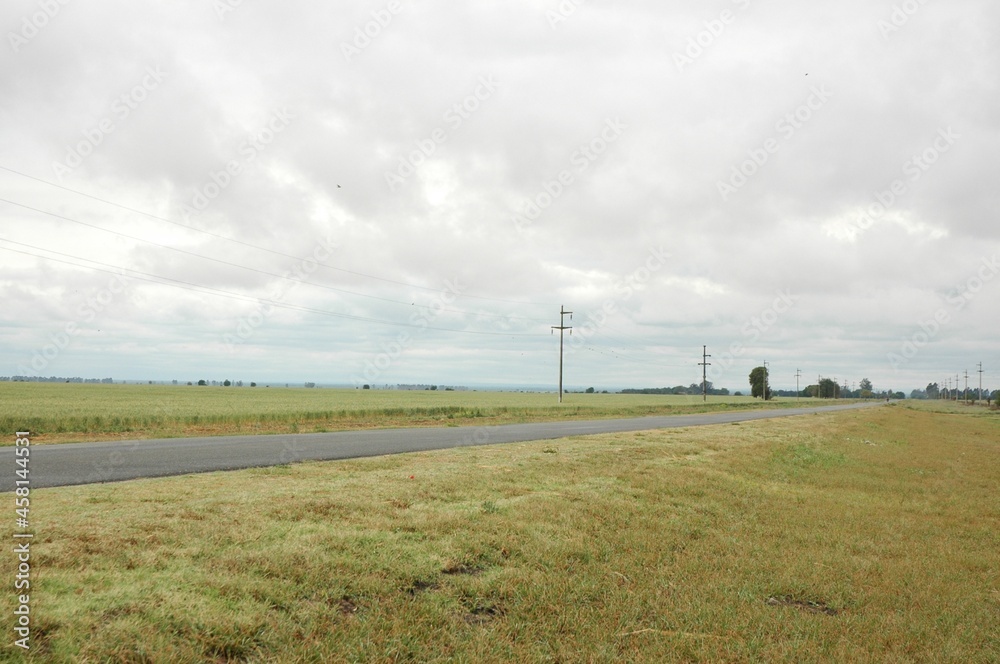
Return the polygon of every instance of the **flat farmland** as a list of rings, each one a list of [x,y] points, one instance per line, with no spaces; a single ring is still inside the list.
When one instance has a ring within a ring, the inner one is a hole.
[[[825,403],[830,400],[776,399],[766,404],[749,397],[710,397],[706,403],[696,396],[597,394],[567,394],[559,405],[556,393],[472,391],[427,391],[369,390],[313,388],[241,387],[1,382],[0,387],[0,429],[11,432],[22,430],[31,431],[35,443],[44,443],[218,435],[302,433],[405,426],[484,425],[568,419],[589,419],[711,412],[733,409],[775,408]]]
[[[0,661],[47,662],[999,662],[1000,566],[1000,419],[995,411],[967,408],[958,414],[896,404],[884,407],[712,426],[600,435],[127,482],[32,490],[31,653],[20,653],[10,638],[0,646]],[[13,580],[18,558],[0,556],[0,576]],[[0,594],[0,611],[11,617],[16,605],[14,590]]]

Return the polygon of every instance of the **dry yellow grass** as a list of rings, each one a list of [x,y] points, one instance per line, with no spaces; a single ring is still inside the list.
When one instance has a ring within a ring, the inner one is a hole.
[[[120,385],[0,382],[0,431],[32,431],[34,445],[47,443],[248,434],[252,435],[298,433],[394,427],[504,424],[508,423],[709,412],[732,409],[773,408],[825,404],[830,400],[790,399],[764,403],[749,397],[713,396],[704,404],[700,396],[597,394],[571,394],[559,405],[556,394],[504,392],[254,388],[148,385]],[[13,445],[13,438],[0,439],[0,445]]]
[[[600,436],[33,492],[36,539],[33,662],[554,661],[811,661],[984,662],[1000,660],[1000,501],[1000,418],[943,414],[890,407],[731,425]],[[0,576],[12,578],[12,556],[0,556]],[[10,617],[13,599],[9,590],[0,609]]]

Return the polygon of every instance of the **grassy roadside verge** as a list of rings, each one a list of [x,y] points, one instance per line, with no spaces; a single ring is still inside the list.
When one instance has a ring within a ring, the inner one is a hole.
[[[956,416],[892,407],[729,425],[590,437],[104,485],[34,491],[33,661],[232,661],[267,662],[325,661],[994,661],[999,657],[1000,567],[1000,418]],[[0,556],[0,574],[13,578],[13,556]],[[4,593],[0,613],[11,616],[14,592]]]
[[[0,431],[32,431],[34,444],[45,443],[248,434],[280,434],[420,426],[476,426],[573,419],[597,419],[815,405],[829,400],[791,399],[762,403],[747,397],[713,397],[705,404],[700,397],[602,394],[570,394],[558,405],[555,394],[478,392],[418,392],[370,390],[231,388],[212,387],[22,383],[0,383]],[[0,440],[0,445],[13,445],[12,436]]]

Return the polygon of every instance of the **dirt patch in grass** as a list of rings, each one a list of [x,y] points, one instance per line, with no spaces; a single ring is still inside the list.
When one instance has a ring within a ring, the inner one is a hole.
[[[442,573],[449,576],[456,575],[460,575],[477,576],[483,573],[483,568],[463,563],[448,564],[442,569]]]
[[[337,608],[341,614],[348,615],[358,612],[360,607],[352,598],[346,596],[341,598],[337,604]]]
[[[440,586],[437,581],[432,581],[419,579],[414,581],[404,589],[406,593],[412,597],[424,592],[438,589]]]
[[[809,613],[822,614],[832,616],[838,615],[839,611],[831,607],[824,602],[805,599],[801,599],[785,595],[768,597],[766,603],[771,606],[779,606],[795,608]]]

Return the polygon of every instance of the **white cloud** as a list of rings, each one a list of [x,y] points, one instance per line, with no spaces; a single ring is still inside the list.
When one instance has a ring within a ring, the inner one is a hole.
[[[961,308],[951,302],[1000,248],[994,161],[1000,141],[994,73],[1000,56],[991,31],[1000,9],[982,0],[927,4],[886,38],[879,26],[892,9],[858,1],[835,5],[640,3],[619,7],[581,3],[552,28],[553,2],[403,5],[350,59],[342,51],[386,4],[291,6],[238,3],[220,19],[211,3],[182,2],[153,7],[115,0],[66,5],[35,35],[0,59],[3,104],[1,197],[47,214],[0,202],[0,289],[8,306],[0,315],[0,375],[15,374],[71,322],[81,331],[37,373],[187,380],[248,372],[244,380],[347,382],[404,332],[412,335],[379,382],[547,383],[556,360],[550,332],[562,303],[597,327],[569,363],[569,384],[611,386],[690,383],[699,380],[694,356],[705,342],[724,352],[785,288],[797,295],[795,306],[752,340],[721,383],[740,390],[753,363],[767,358],[786,387],[795,369],[914,387],[997,356],[995,302],[999,281],[987,281]],[[905,368],[891,368],[887,355],[941,306],[953,319]],[[681,71],[673,59],[725,8],[734,16]],[[121,267],[127,276],[127,291],[91,317],[80,313]],[[293,283],[283,278],[330,236],[338,245],[327,261]],[[278,294],[282,303],[232,349],[223,339]],[[18,0],[0,9],[0,25],[17,35],[37,4]],[[56,165],[80,150],[88,152],[55,187],[23,176],[56,182]],[[753,157],[736,192],[723,201],[717,187]],[[537,218],[520,230],[513,219],[538,196],[546,203]],[[461,292],[430,321],[423,314],[457,280]],[[136,270],[225,293],[142,282]],[[671,254],[648,278],[636,280],[651,250]],[[385,180],[402,158],[413,171],[394,189]],[[615,118],[626,126],[612,141],[594,145]],[[932,156],[937,140],[949,128],[958,138]],[[278,129],[271,121],[282,108],[293,118]],[[85,222],[119,233],[102,232],[52,215]],[[830,91],[821,104],[809,101],[819,88]],[[70,190],[153,215],[138,214]],[[580,160],[589,144],[600,153]],[[190,210],[200,192],[207,205]]]

